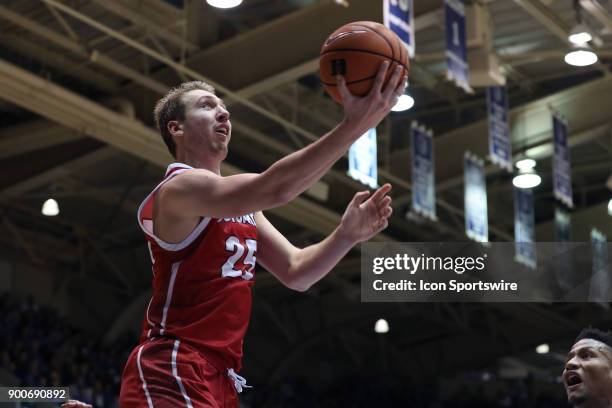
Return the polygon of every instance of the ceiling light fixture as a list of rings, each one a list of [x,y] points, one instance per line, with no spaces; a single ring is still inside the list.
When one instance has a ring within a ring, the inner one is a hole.
[[[213,7],[226,9],[235,7],[241,4],[243,0],[206,0],[207,3]]]
[[[518,161],[515,165],[519,171],[517,175],[515,175],[512,182],[515,187],[525,189],[532,188],[538,186],[541,182],[541,177],[536,173],[535,168],[536,164],[535,160],[531,159],[525,159]]]
[[[593,39],[591,31],[588,27],[583,21],[582,16],[582,9],[579,0],[573,0],[574,7],[576,24],[568,36],[568,40],[572,43],[576,45],[580,46],[584,45]]]
[[[57,202],[57,201],[52,198],[48,198],[43,204],[41,211],[42,214],[46,216],[57,216],[59,213],[59,206]]]
[[[592,50],[588,44],[593,38],[591,31],[587,25],[583,22],[581,13],[582,11],[579,0],[574,0],[574,4],[576,24],[568,36],[568,41],[572,43],[575,47],[566,54],[564,59],[567,64],[580,67],[592,65],[598,60],[596,53]]]
[[[573,66],[577,66],[582,67],[591,65],[598,61],[598,57],[596,53],[589,47],[587,45],[583,45],[575,48],[566,54],[564,59],[566,63]]]
[[[395,112],[400,112],[405,111],[413,107],[415,102],[413,98],[410,95],[404,94],[399,97],[399,98],[397,102],[393,107],[391,110]]]
[[[545,354],[549,353],[550,349],[550,347],[548,344],[544,343],[545,344],[541,344],[536,347],[536,352],[539,354]]]
[[[389,327],[388,322],[384,319],[379,319],[375,324],[374,332],[381,334],[386,333],[389,331]]]
[[[593,37],[588,27],[584,23],[579,23],[573,28],[568,37],[568,40],[572,43],[576,45],[583,45],[587,43],[593,39]]]

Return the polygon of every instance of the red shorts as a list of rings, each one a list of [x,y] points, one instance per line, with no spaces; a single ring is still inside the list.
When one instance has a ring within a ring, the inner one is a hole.
[[[199,352],[176,339],[162,338],[156,338],[148,341],[135,348],[128,359],[123,373],[120,393],[119,404],[121,408],[175,408],[179,407],[194,408],[236,408],[239,404],[236,390],[232,381],[225,372],[216,368],[205,359]]]

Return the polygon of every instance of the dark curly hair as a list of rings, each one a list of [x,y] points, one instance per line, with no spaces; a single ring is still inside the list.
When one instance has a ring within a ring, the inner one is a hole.
[[[575,343],[583,339],[593,339],[605,344],[611,348],[612,348],[612,331],[603,331],[599,329],[590,327],[588,328],[584,328],[580,333],[576,339]]]

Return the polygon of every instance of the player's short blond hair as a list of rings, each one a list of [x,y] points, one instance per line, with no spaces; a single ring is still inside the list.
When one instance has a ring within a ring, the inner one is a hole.
[[[168,129],[168,123],[173,120],[184,120],[185,106],[182,97],[185,93],[195,90],[203,90],[215,94],[215,88],[208,83],[201,81],[185,82],[176,87],[172,88],[168,93],[157,102],[154,111],[154,117],[156,126],[160,132],[163,139],[173,157],[176,158],[176,144]]]

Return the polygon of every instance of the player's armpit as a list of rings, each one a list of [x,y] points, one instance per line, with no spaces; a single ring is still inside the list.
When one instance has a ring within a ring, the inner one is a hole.
[[[292,265],[294,265],[299,249],[292,244],[273,226],[261,212],[257,212],[255,216],[258,232],[258,243],[257,260],[262,266],[282,283],[289,288],[300,291],[306,290],[308,288],[302,288],[298,286],[293,271]]]
[[[272,184],[263,179],[261,174],[249,173],[222,177],[204,169],[191,169],[176,176],[164,184],[158,192],[158,202],[162,210],[172,217],[191,217],[198,216],[218,218],[239,216],[278,206],[284,203],[285,198],[282,192],[276,191]]]

